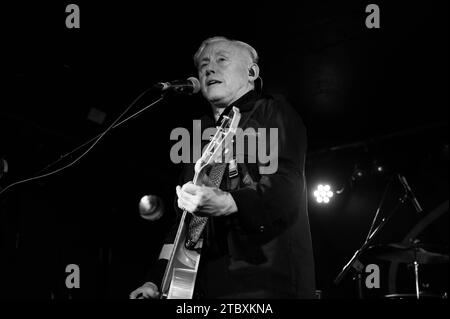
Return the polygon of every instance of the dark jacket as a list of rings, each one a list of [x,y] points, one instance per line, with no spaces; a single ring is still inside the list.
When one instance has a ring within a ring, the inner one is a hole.
[[[231,178],[227,167],[220,188],[230,192],[236,203],[239,212],[223,217],[211,217],[203,233],[204,243],[196,286],[197,296],[208,298],[313,298],[315,287],[315,276],[312,246],[307,208],[307,194],[304,169],[307,144],[305,127],[296,111],[282,98],[264,95],[251,91],[223,111],[222,116],[228,114],[232,106],[238,107],[241,113],[240,127],[244,130],[252,127],[256,133],[260,129],[266,128],[266,155],[272,154],[272,166],[277,156],[278,162],[277,170],[271,174],[265,174],[262,168],[268,165],[249,155],[249,148],[244,148],[245,163],[238,163],[238,176]],[[181,177],[181,183],[192,181],[194,164],[186,164]],[[220,123],[221,118],[215,124],[211,116],[204,116],[202,120],[202,130]],[[278,142],[270,144],[269,128],[278,128]],[[167,242],[173,241],[176,234],[172,233]],[[259,133],[257,139],[265,137]]]

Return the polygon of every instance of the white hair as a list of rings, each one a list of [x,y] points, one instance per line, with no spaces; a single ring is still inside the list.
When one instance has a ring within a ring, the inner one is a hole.
[[[246,43],[241,41],[229,39],[225,37],[217,36],[215,37],[209,38],[203,41],[194,56],[194,63],[195,67],[198,67],[200,60],[199,62],[200,57],[204,50],[209,44],[226,41],[226,42],[230,42],[235,45],[239,47],[244,48],[248,52],[253,64],[254,63],[257,64],[259,59],[259,57],[256,51],[253,47]]]

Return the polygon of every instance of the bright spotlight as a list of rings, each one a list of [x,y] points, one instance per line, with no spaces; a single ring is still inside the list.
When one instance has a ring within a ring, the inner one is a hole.
[[[331,191],[331,186],[327,184],[325,185],[320,184],[316,187],[318,188],[313,192],[315,198],[318,203],[322,203],[326,204],[329,203],[334,194],[332,190]]]

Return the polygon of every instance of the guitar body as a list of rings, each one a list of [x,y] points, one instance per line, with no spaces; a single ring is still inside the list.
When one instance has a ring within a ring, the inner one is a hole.
[[[199,240],[195,250],[190,250],[185,248],[184,244],[186,237],[186,227],[183,227],[183,231],[180,237],[177,247],[174,247],[175,253],[175,258],[170,271],[172,272],[170,287],[167,294],[167,299],[192,299],[199,264],[201,255],[201,248],[203,243],[202,239]]]
[[[180,220],[172,251],[166,269],[161,286],[161,298],[172,299],[192,299],[201,255],[201,249],[204,241],[200,238],[193,249],[187,249],[185,245],[187,233],[186,217],[188,213],[185,209]],[[221,124],[202,156],[196,164],[193,183],[200,186],[204,180],[206,167],[218,161],[222,161],[225,163],[232,159],[232,152],[229,152],[228,147],[231,144],[240,120],[240,113],[238,109],[234,107],[231,113],[233,118],[225,116]]]

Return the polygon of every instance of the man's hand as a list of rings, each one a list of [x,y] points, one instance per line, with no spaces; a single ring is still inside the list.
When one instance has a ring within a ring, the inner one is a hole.
[[[147,282],[132,292],[130,294],[130,299],[154,299],[158,298],[160,294],[158,288],[154,283],[150,282]]]
[[[235,202],[230,193],[221,190],[215,187],[201,186],[196,185],[191,182],[188,182],[181,187],[177,185],[176,192],[179,200],[177,201],[178,207],[196,215],[203,216],[225,216],[237,212],[237,207]]]

